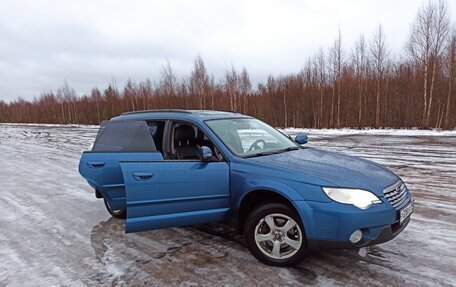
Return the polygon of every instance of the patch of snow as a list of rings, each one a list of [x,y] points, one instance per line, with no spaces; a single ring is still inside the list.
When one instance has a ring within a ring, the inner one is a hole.
[[[286,128],[277,128],[285,133],[294,135],[300,133],[315,135],[330,135],[334,136],[345,135],[380,135],[403,136],[456,136],[456,130],[440,130],[434,129],[430,130],[410,129],[352,129],[348,128],[336,129],[319,129],[297,128],[290,127]]]

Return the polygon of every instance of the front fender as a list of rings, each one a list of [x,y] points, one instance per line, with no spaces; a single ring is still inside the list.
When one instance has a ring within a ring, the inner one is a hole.
[[[239,192],[235,193],[234,202],[234,206],[238,206],[246,196],[251,192],[258,190],[266,190],[274,192],[286,198],[290,201],[303,200],[302,196],[290,186],[284,183],[273,180],[265,179],[258,180],[253,180],[244,182],[237,191],[245,191],[243,192]]]
[[[303,200],[302,196],[297,192],[290,186],[284,183],[277,181],[269,179],[256,179],[241,181],[236,182],[236,176],[232,183],[233,192],[231,192],[232,196],[232,200],[231,205],[232,207],[231,220],[236,223],[239,218],[239,210],[242,202],[246,196],[252,192],[260,190],[265,190],[276,193],[284,197],[294,205],[294,201],[299,201]]]

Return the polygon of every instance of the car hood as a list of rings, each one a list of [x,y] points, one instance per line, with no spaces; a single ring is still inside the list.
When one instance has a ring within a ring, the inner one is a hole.
[[[382,197],[383,189],[399,180],[399,177],[382,165],[361,158],[333,152],[324,151],[312,148],[303,148],[298,150],[272,155],[250,158],[255,162],[263,164],[293,171],[329,182],[336,186],[342,187],[367,189]]]

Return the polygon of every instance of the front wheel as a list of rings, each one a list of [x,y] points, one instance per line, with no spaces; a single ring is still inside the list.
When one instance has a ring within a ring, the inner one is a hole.
[[[125,219],[126,217],[126,211],[125,209],[121,210],[117,210],[113,209],[112,208],[109,203],[105,198],[103,198],[105,206],[107,210],[113,217],[121,219]]]
[[[297,213],[291,208],[283,204],[269,203],[260,206],[250,213],[246,221],[244,232],[245,239],[248,247],[252,254],[260,261],[266,264],[276,266],[290,266],[299,263],[307,253],[306,240],[302,223]]]

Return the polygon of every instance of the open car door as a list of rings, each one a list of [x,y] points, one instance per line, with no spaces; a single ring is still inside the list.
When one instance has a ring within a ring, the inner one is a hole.
[[[162,161],[120,161],[126,189],[127,213],[126,232],[134,232],[152,229],[197,224],[218,221],[225,221],[230,204],[229,181],[229,164],[224,162],[183,161],[166,160]]]
[[[123,210],[126,208],[125,186],[121,168],[119,164],[120,161],[150,160],[157,161],[163,161],[163,156],[157,149],[146,121],[104,121],[101,125],[95,142],[91,151],[84,151],[81,157],[79,167],[79,172],[88,182],[107,202],[112,209]]]

